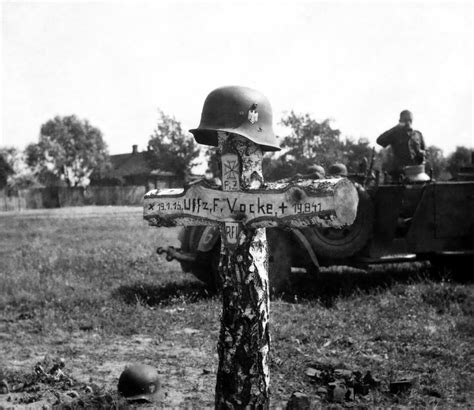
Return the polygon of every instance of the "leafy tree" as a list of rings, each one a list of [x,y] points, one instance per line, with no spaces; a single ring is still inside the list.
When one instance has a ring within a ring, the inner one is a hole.
[[[378,171],[385,172],[389,172],[395,168],[395,163],[393,151],[390,145],[387,147],[377,152],[376,159],[376,168],[380,170]]]
[[[356,141],[348,137],[341,147],[342,153],[342,162],[346,165],[349,172],[365,172],[365,170],[369,165],[371,161],[372,153],[372,147],[369,141],[364,138],[360,138]]]
[[[269,153],[271,154],[266,154],[263,158],[262,167],[263,169],[264,179],[270,181],[274,181],[290,177],[295,175],[298,171],[294,169],[295,161],[288,161],[284,155],[280,156],[276,156],[279,154]],[[307,169],[300,167],[301,171],[299,174],[306,173]]]
[[[11,166],[8,162],[5,156],[0,151],[0,190],[1,190],[7,185],[8,177],[13,174],[13,170]]]
[[[446,172],[447,161],[445,157],[441,148],[431,145],[426,148],[426,168],[427,170],[431,169],[435,179],[446,179]]]
[[[151,148],[150,155],[150,159],[157,168],[175,173],[179,179],[183,180],[190,174],[191,168],[197,164],[196,160],[200,153],[199,148],[191,136],[182,131],[181,123],[173,117],[166,115],[163,111],[159,110],[159,118],[156,128],[151,136],[148,143]]]
[[[319,122],[314,119],[308,114],[297,114],[292,111],[280,121],[289,131],[289,135],[284,137],[281,145],[284,151],[281,156],[271,155],[265,158],[264,172],[267,179],[271,180],[289,177],[297,173],[306,174],[310,165],[321,165],[327,170],[330,165],[339,162],[345,163],[349,172],[355,173],[361,171],[361,164],[366,168],[371,158],[372,151],[369,141],[363,138],[356,140],[349,138],[342,138],[340,130],[332,128],[329,119]]]
[[[462,146],[457,146],[455,151],[448,157],[447,162],[447,169],[453,177],[458,173],[460,168],[465,167],[471,165],[471,160],[472,150],[466,147]]]
[[[24,153],[13,147],[0,148],[0,158],[3,158],[6,164],[7,176],[6,184],[9,190],[15,191],[19,189],[24,189],[39,185],[38,180],[26,162]]]
[[[221,172],[220,167],[220,159],[216,148],[214,147],[208,147],[205,152],[205,156],[208,164],[208,168],[212,173],[215,177],[220,177]]]
[[[107,148],[100,130],[92,125],[86,120],[80,120],[74,115],[62,117],[57,116],[41,126],[40,138],[38,143],[29,145],[26,150],[27,162],[34,169],[41,182],[50,185],[56,185],[63,181],[69,186],[87,186],[90,182],[89,178],[93,171],[105,166],[108,161]]]
[[[316,164],[322,165],[326,168],[335,162],[344,160],[342,154],[343,143],[340,137],[340,131],[331,127],[329,118],[319,123],[308,114],[300,115],[292,111],[281,120],[281,124],[289,128],[291,134],[284,138],[281,145],[286,151],[283,155],[285,161],[291,164],[293,171],[301,173],[305,173],[309,165]]]
[[[44,145],[39,143],[30,143],[25,150],[25,155],[26,161],[39,183],[44,186],[57,186],[62,184],[61,175],[54,170],[54,161],[49,162],[43,159],[48,156],[48,153],[43,153]]]

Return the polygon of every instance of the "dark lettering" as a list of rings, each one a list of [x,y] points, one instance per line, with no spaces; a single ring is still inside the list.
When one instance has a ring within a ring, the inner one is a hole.
[[[234,225],[226,225],[225,228],[226,232],[226,236],[231,239],[235,237],[236,230]]]
[[[285,213],[285,209],[289,208],[288,207],[288,205],[287,207],[283,201],[279,207],[280,210],[281,208],[281,213],[283,214]]]
[[[238,198],[235,198],[232,205],[231,204],[228,198],[225,200],[227,200],[228,206],[231,212],[233,213],[236,205],[237,199]]]
[[[313,206],[312,204],[314,211],[315,212],[320,212],[321,210],[321,203],[318,203],[314,204],[313,202]]]

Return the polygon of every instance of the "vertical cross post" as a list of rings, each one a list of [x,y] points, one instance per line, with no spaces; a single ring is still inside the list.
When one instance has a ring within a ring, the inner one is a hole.
[[[218,347],[219,361],[216,388],[215,404],[218,409],[250,407],[267,408],[269,403],[269,379],[268,358],[270,339],[268,326],[269,312],[268,256],[265,228],[248,228],[237,222],[227,222],[221,226],[221,250],[220,271],[222,287],[222,313]],[[224,191],[243,191],[261,188],[263,183],[262,164],[262,150],[257,144],[240,136],[219,131],[218,138],[222,169],[222,186]]]
[[[191,185],[183,189],[152,190],[144,196],[144,217],[153,226],[169,226],[216,225],[220,227],[222,241],[219,270],[221,279],[223,303],[218,348],[219,358],[215,404],[217,409],[265,408],[269,406],[269,381],[268,358],[270,339],[268,325],[269,317],[268,257],[265,227],[278,226],[284,228],[300,228],[308,226],[341,227],[351,224],[355,221],[358,201],[357,191],[352,183],[346,179],[304,180],[268,183],[263,186],[262,163],[262,150],[260,146],[242,136],[225,132],[218,132],[218,148],[221,156],[222,170],[222,190],[213,188],[203,181]]]

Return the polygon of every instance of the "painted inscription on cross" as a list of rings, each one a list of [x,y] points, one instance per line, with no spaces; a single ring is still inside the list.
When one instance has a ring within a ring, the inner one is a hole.
[[[153,226],[166,226],[219,225],[221,234],[221,257],[219,266],[223,305],[218,346],[219,360],[216,388],[216,408],[267,407],[269,403],[268,390],[269,381],[268,358],[270,337],[268,328],[269,308],[268,257],[265,228],[275,226],[297,228],[309,226],[333,227],[340,228],[351,224],[355,219],[358,201],[357,191],[351,182],[346,179],[308,180],[280,183],[264,183],[262,169],[262,150],[259,145],[239,135],[226,132],[218,132],[218,148],[221,158],[222,188],[213,187],[203,181],[191,185],[183,189],[154,190],[147,193],[144,199],[144,218]]]

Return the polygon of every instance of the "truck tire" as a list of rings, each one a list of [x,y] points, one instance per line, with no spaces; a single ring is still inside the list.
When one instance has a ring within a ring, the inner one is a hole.
[[[311,244],[317,256],[323,258],[338,259],[352,256],[361,250],[367,243],[372,234],[374,223],[374,209],[371,197],[362,187],[357,187],[359,198],[359,202],[356,217],[352,225],[341,229],[331,228],[303,228],[301,230]]]
[[[188,228],[187,227],[184,233],[181,245],[182,251],[196,254],[196,260],[193,262],[181,262],[183,271],[192,273],[197,278],[206,284],[208,288],[211,292],[215,292],[221,289],[220,277],[218,269],[220,254],[220,240],[218,240],[212,250],[208,252],[202,252],[197,250],[200,239],[205,227],[197,226]],[[269,246],[269,283],[272,294],[279,294],[288,289],[289,280],[291,271],[291,242],[287,233],[278,229],[267,229],[267,239]]]
[[[200,239],[206,227],[204,226],[194,226],[186,228],[182,236],[181,249],[185,252],[196,254],[196,259],[194,262],[180,261],[181,266],[184,272],[192,273],[195,277],[205,283],[210,292],[214,293],[218,291],[220,287],[219,281],[218,268],[220,253],[220,241],[218,241],[211,251],[205,252],[197,251]]]
[[[271,295],[281,294],[289,290],[292,261],[292,244],[288,233],[278,228],[269,228],[267,231],[267,237],[269,257],[269,284]]]

